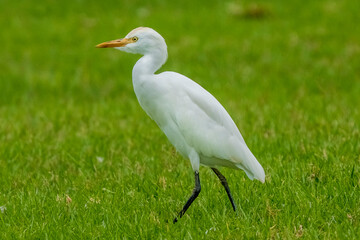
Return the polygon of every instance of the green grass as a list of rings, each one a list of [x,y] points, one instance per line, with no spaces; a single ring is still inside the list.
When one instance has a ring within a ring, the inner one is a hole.
[[[136,239],[296,239],[359,239],[360,235],[360,141],[360,115],[359,111],[360,87],[360,58],[359,1],[255,1],[209,1],[166,1],[18,1],[2,0],[0,11],[0,207],[0,239],[100,239],[113,238]],[[95,44],[123,36],[138,25],[152,27],[164,36],[168,44],[169,60],[162,69],[177,71],[197,81],[219,99],[236,122],[250,148],[263,166],[267,175],[265,184],[249,180],[243,172],[222,168],[240,211],[233,212],[224,190],[215,175],[206,166],[200,169],[202,192],[181,220],[174,225],[172,220],[188,198],[193,187],[193,175],[189,161],[181,158],[158,128],[141,109],[132,90],[131,68],[139,57],[113,50],[94,49]],[[258,18],[251,18],[253,9],[263,12]]]

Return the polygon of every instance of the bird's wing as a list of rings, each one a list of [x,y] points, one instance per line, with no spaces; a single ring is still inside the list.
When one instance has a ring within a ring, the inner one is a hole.
[[[194,121],[204,121],[215,125],[220,126],[231,135],[237,138],[241,142],[246,145],[246,144],[241,134],[236,125],[224,107],[220,104],[216,98],[198,84],[185,76],[174,72],[164,72],[163,74],[171,75],[166,77],[168,79],[172,79],[173,81],[174,91],[177,91],[177,96],[179,96],[178,102],[176,103],[177,109],[182,106],[185,107],[184,111],[176,111],[177,115],[193,110],[194,115],[192,119]],[[207,119],[197,119],[196,116],[202,116]]]
[[[172,72],[165,72],[158,75],[158,89],[163,87],[161,96],[157,97],[158,101],[157,107],[152,108],[153,119],[155,120],[171,141],[183,155],[187,155],[183,148],[186,145],[194,149],[200,154],[207,157],[214,157],[234,161],[241,160],[234,157],[236,149],[248,149],[244,140],[235,124],[227,112],[217,100],[212,95],[199,85],[188,78],[180,74]]]

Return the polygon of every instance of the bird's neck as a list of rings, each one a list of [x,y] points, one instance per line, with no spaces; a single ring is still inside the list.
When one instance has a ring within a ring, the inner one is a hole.
[[[166,62],[167,58],[167,52],[166,48],[160,48],[158,49],[154,49],[153,51],[146,54],[137,61],[133,69],[132,73],[133,81],[135,81],[138,79],[142,79],[148,75],[152,75]]]

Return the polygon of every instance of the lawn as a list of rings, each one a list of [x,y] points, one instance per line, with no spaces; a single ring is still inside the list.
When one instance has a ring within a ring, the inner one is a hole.
[[[68,0],[20,1],[1,0],[0,7],[0,239],[269,239],[360,239],[360,38],[359,17],[360,1],[348,0],[292,1],[167,1],[163,0],[141,1],[102,1]],[[132,88],[131,71],[139,56],[124,53],[111,49],[96,49],[95,44],[125,36],[129,31],[138,26],[148,26],[158,31],[167,40],[169,59],[160,71],[171,70],[184,74],[200,84],[215,96],[230,113],[252,151],[264,168],[266,175],[266,184],[249,180],[244,172],[222,168],[222,172],[227,178],[239,211],[234,213],[221,184],[209,168],[200,167],[202,192],[177,225],[171,222],[192,192],[194,181],[190,162],[179,155],[156,125],[140,108]]]

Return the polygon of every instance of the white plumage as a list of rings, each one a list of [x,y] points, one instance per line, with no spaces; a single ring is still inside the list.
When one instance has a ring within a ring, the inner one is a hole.
[[[144,55],[137,62],[132,71],[134,91],[142,108],[158,125],[178,151],[186,158],[190,159],[194,172],[198,173],[200,164],[213,168],[221,166],[244,170],[250,179],[257,179],[264,183],[265,179],[264,170],[247,146],[242,136],[234,122],[220,103],[208,92],[198,84],[185,76],[175,72],[165,72],[158,74],[154,74],[167,60],[167,47],[165,41],[160,34],[150,28],[139,27],[133,30],[124,38],[100,44],[96,47],[114,47],[122,51]],[[235,206],[232,201],[232,203],[235,211]]]

